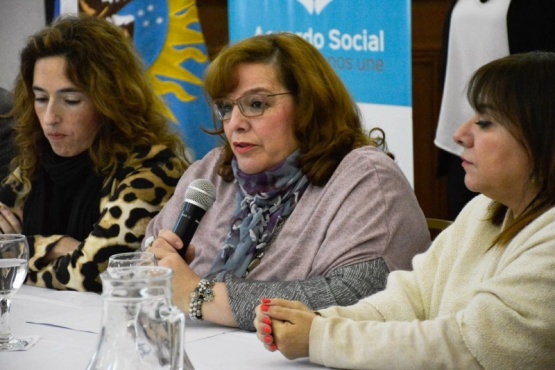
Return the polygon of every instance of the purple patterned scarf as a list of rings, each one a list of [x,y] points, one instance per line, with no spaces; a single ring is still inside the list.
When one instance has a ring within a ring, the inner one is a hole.
[[[238,277],[245,277],[247,269],[254,256],[265,249],[270,242],[280,220],[285,220],[293,211],[309,184],[308,180],[298,166],[299,151],[295,151],[281,163],[269,170],[258,174],[251,175],[241,172],[238,167],[235,158],[232,161],[232,168],[239,187],[236,197],[236,207],[231,224],[231,229],[221,250],[214,260],[209,276],[216,276],[216,281],[223,281],[226,273],[231,272]]]

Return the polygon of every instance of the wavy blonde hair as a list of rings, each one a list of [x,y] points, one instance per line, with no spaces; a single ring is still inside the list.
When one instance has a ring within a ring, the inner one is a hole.
[[[12,169],[19,168],[17,179],[13,177],[7,179],[8,183],[22,182],[23,186],[18,195],[18,200],[24,197],[31,191],[31,184],[41,164],[42,146],[47,142],[34,109],[33,77],[35,64],[38,59],[54,56],[64,57],[66,61],[66,74],[69,80],[89,96],[96,110],[101,115],[101,125],[96,137],[88,151],[97,174],[108,176],[114,172],[119,162],[131,155],[134,146],[162,144],[169,148],[180,160],[180,164],[185,171],[188,164],[184,145],[178,134],[172,130],[165,115],[165,105],[152,88],[143,66],[129,39],[125,37],[121,29],[104,20],[84,15],[61,18],[30,37],[21,53],[19,74],[15,84],[13,113],[16,120],[16,143],[19,153],[12,163]]]
[[[241,64],[262,64],[274,66],[279,82],[295,97],[294,134],[300,146],[300,167],[312,184],[322,186],[327,182],[343,158],[353,149],[366,145],[385,147],[385,139],[383,131],[377,130],[381,137],[373,138],[362,129],[359,110],[343,83],[320,52],[304,39],[291,33],[279,33],[266,35],[255,36],[224,48],[209,66],[205,76],[205,91],[210,99],[222,98],[234,90],[238,84],[236,69]],[[212,133],[220,135],[224,141],[224,149],[219,173],[227,182],[232,180],[231,160],[233,155],[230,145],[225,138],[221,122],[216,122],[215,129]]]

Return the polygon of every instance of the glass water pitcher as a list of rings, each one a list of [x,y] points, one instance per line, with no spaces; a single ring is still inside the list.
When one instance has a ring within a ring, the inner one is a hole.
[[[180,309],[172,305],[172,272],[169,268],[154,266],[133,266],[135,267],[109,268],[101,274],[103,290],[102,296],[104,305],[102,327],[97,350],[88,366],[88,370],[144,370],[149,369],[188,370],[193,368],[184,350],[184,337],[185,315]]]

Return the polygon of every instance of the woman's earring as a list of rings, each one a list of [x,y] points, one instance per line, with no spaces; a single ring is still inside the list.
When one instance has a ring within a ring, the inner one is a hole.
[[[537,185],[537,176],[534,174],[532,174],[530,178],[530,184],[533,186]]]

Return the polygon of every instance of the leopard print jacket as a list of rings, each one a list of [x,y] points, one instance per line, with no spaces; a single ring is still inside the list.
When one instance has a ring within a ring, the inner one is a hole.
[[[65,235],[27,236],[30,249],[29,271],[26,284],[62,290],[71,290],[100,292],[102,288],[99,274],[106,269],[109,256],[114,254],[134,251],[139,249],[148,223],[160,210],[173,194],[183,169],[177,157],[163,145],[135,148],[135,153],[115,171],[114,175],[104,180],[101,191],[100,210],[100,219],[96,222],[87,238],[81,242],[76,250],[49,263],[45,263],[42,259]]]

